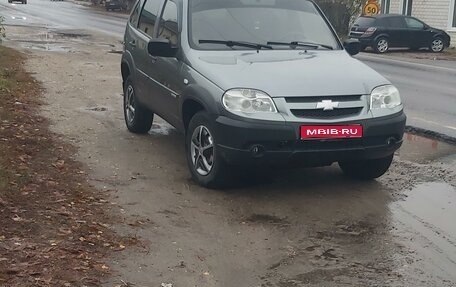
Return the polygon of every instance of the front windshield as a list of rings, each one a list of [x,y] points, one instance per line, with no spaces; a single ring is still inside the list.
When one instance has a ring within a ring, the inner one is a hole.
[[[264,45],[273,42],[289,43],[294,42],[311,43],[339,49],[340,47],[335,36],[312,2],[305,0],[189,0],[189,37],[191,46],[196,49],[207,50],[249,49],[249,47],[220,45],[222,43],[200,43],[201,40],[231,41],[255,43]],[[284,49],[299,48],[295,46],[275,44],[272,49]]]

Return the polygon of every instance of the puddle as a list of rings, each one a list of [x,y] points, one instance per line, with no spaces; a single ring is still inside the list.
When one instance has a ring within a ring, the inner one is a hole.
[[[14,20],[26,20],[28,19],[24,16],[11,16],[11,19]]]
[[[149,134],[154,135],[158,135],[165,136],[169,135],[176,130],[176,129],[169,124],[164,122],[159,122],[161,123],[155,123],[153,124],[151,129],[149,132]]]
[[[399,242],[408,253],[409,263],[403,271],[407,273],[413,269],[426,270],[426,273],[432,272],[433,276],[440,277],[448,282],[456,282],[456,243],[456,189],[447,183],[424,183],[407,193],[408,197],[404,200],[391,204],[390,209],[392,215],[394,228],[392,232],[400,239]]]
[[[411,134],[404,134],[404,143],[398,153],[401,159],[420,163],[424,163],[438,159],[444,158],[452,156],[456,156],[456,145],[453,145],[436,140],[423,137]]]

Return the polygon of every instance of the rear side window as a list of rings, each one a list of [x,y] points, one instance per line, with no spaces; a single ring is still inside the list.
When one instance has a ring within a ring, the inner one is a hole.
[[[406,27],[404,19],[401,17],[392,17],[387,19],[387,23],[389,28],[404,28]]]
[[[136,4],[135,8],[133,10],[129,21],[130,23],[133,27],[137,27],[138,25],[140,13],[140,10],[142,5],[142,1],[138,1]]]
[[[406,18],[407,27],[413,29],[424,29],[424,24],[421,22],[415,19],[411,18]]]
[[[159,32],[159,38],[165,38],[169,40],[172,45],[177,45],[178,41],[178,17],[177,4],[172,1],[168,0],[164,9],[162,17],[160,21]]]
[[[355,25],[359,26],[360,27],[370,27],[375,26],[376,19],[371,17],[360,17],[355,21]]]
[[[153,37],[154,33],[155,25],[157,21],[157,17],[162,1],[163,0],[147,0],[141,13],[139,20],[139,29],[151,37]]]

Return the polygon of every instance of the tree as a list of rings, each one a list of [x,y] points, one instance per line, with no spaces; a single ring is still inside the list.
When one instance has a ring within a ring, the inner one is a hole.
[[[361,9],[366,0],[315,0],[316,2],[321,8],[326,15],[340,37],[343,38],[347,37],[349,32],[349,28],[353,21],[361,14]]]

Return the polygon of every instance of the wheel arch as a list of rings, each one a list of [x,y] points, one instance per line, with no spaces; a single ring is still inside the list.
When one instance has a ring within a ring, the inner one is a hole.
[[[210,92],[206,90],[201,87],[192,85],[187,88],[184,92],[180,98],[180,113],[182,121],[182,125],[183,131],[187,130],[189,123],[191,119],[197,112],[201,111],[205,111],[212,115],[217,114],[218,108],[216,103]]]

